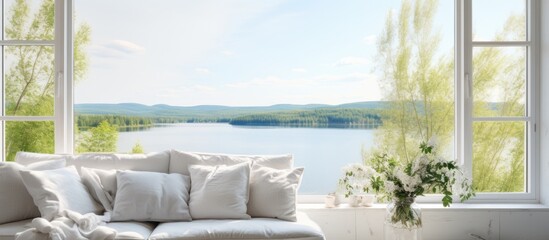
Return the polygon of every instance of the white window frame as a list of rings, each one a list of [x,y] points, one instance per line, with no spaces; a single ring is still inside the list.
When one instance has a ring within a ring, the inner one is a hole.
[[[456,94],[456,156],[461,160],[465,170],[472,177],[473,122],[488,121],[502,122],[511,121],[522,121],[527,123],[525,158],[525,193],[479,193],[469,202],[503,202],[526,203],[539,203],[539,149],[538,145],[539,135],[537,129],[539,106],[538,88],[539,80],[539,0],[524,0],[526,5],[527,35],[525,41],[472,41],[472,15],[473,9],[471,0],[456,0],[456,68],[455,84]],[[527,65],[526,88],[527,116],[521,117],[476,117],[472,116],[473,108],[473,91],[472,87],[473,77],[473,48],[478,47],[518,47],[527,47]]]
[[[65,1],[63,0],[55,0],[55,11],[54,40],[0,40],[0,46],[49,46],[54,47],[54,56],[55,62],[54,66],[55,76],[55,89],[54,112],[53,116],[5,116],[5,111],[4,106],[1,106],[2,112],[0,116],[2,137],[0,139],[0,145],[2,148],[1,158],[4,162],[6,157],[5,148],[5,123],[8,121],[50,121],[54,123],[54,132],[55,152],[62,153],[66,153],[71,152],[72,143],[68,142],[72,137],[72,127],[67,127],[70,122],[68,118],[69,111],[72,119],[72,101],[69,108],[67,102],[68,96],[73,96],[66,93],[66,87],[72,84],[72,77],[66,78],[64,72],[71,73],[72,67],[67,67],[66,62],[70,60],[72,64],[72,36],[66,33],[73,30],[66,28],[66,25],[71,25],[73,21],[66,21],[66,6],[71,5],[72,0]],[[2,84],[2,91],[0,94],[4,104],[5,100],[3,82]],[[3,0],[1,8],[5,7]],[[5,69],[4,62],[2,68]],[[64,43],[71,43],[66,45]]]

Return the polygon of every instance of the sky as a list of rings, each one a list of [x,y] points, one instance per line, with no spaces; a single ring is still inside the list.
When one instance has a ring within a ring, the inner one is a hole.
[[[91,43],[86,48],[89,58],[89,70],[84,78],[75,85],[75,103],[119,103],[134,102],[148,105],[165,104],[182,106],[205,105],[262,106],[286,103],[291,104],[308,104],[312,103],[337,104],[352,102],[383,100],[383,93],[379,88],[380,74],[375,71],[377,37],[382,31],[386,14],[390,11],[397,11],[401,1],[355,0],[338,1],[328,0],[208,0],[192,1],[170,0],[75,0],[76,25],[85,23],[91,26]],[[443,36],[440,51],[447,53],[453,50],[453,1],[441,0],[435,27]]]

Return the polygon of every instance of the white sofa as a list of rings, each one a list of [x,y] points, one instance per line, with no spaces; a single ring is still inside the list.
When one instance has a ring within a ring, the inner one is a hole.
[[[247,239],[278,239],[321,240],[325,239],[321,229],[303,213],[297,213],[297,221],[287,221],[275,218],[259,218],[253,217],[249,219],[202,219],[189,221],[171,222],[109,222],[106,226],[116,230],[116,239]],[[173,150],[150,154],[100,154],[62,155],[27,153],[17,153],[16,162],[24,166],[42,161],[61,158],[65,160],[67,166],[75,166],[79,172],[82,167],[109,170],[113,169],[167,173],[188,173],[188,167],[193,164],[193,159],[181,159],[181,156],[173,157],[179,151]],[[19,221],[0,224],[0,240],[7,239],[14,239],[16,234],[27,229],[32,218]],[[260,162],[265,158],[261,156],[210,155],[201,156],[209,165],[222,164],[230,164],[227,159],[235,158],[239,161],[245,161],[250,160]],[[271,157],[271,162],[276,164],[276,158],[285,156]],[[296,199],[288,199],[289,203]],[[208,162],[211,157],[214,161]],[[4,205],[0,208],[10,207]]]

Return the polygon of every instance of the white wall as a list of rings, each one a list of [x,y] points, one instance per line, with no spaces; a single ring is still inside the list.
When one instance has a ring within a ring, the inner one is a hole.
[[[540,172],[541,187],[540,185],[541,202],[549,206],[549,1],[541,1],[541,36],[540,51],[541,63],[540,96],[541,98],[540,103],[541,117],[539,126],[540,132]]]

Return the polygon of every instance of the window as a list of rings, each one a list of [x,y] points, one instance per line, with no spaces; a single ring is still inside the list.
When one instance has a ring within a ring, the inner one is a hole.
[[[55,140],[56,116],[61,109],[58,100],[55,96],[58,77],[57,73],[62,71],[62,66],[58,61],[58,50],[63,48],[57,43],[58,36],[55,31],[57,27],[56,14],[61,14],[56,11],[56,2],[52,0],[40,0],[26,1],[4,0],[2,4],[3,8],[2,15],[3,23],[0,44],[2,51],[2,73],[0,77],[2,82],[2,109],[0,118],[3,137],[0,140],[3,147],[2,158],[9,161],[14,159],[16,151],[31,151],[53,153]]]
[[[465,164],[472,173],[473,183],[478,192],[487,192],[479,195],[478,199],[535,199],[534,171],[536,151],[534,150],[535,140],[535,114],[536,98],[533,90],[536,84],[535,57],[535,15],[533,10],[537,1],[513,0],[499,1],[497,5],[485,0],[465,1],[465,27],[463,47],[464,64],[463,69],[464,89],[463,94],[464,120],[464,153]]]
[[[37,0],[11,1],[4,2],[4,33],[0,44],[3,50],[3,109],[1,117],[5,159],[10,160],[16,151],[65,152],[146,152],[170,149],[241,154],[272,154],[295,153],[296,164],[307,168],[301,194],[324,194],[335,190],[341,167],[348,163],[361,161],[364,154],[387,147],[403,159],[415,158],[417,144],[436,135],[448,158],[459,159],[472,176],[481,200],[536,200],[536,128],[537,40],[536,0],[506,0],[497,3],[485,0],[427,1],[429,0],[395,1],[354,0],[341,5],[333,1],[255,1],[251,0],[211,1],[164,1],[161,5],[144,1]],[[24,37],[18,37],[10,9],[25,10],[21,6],[14,8],[9,6],[26,3],[29,7],[28,19],[44,17],[40,27],[52,26],[44,31],[23,28]],[[30,59],[33,55],[40,67],[28,78]]]

